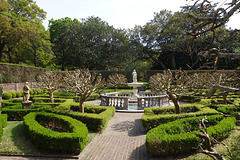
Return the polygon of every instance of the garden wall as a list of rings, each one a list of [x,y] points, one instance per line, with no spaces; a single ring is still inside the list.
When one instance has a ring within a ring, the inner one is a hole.
[[[16,91],[23,91],[23,87],[25,83],[2,83],[4,84],[0,84],[2,86],[3,90],[3,92]],[[34,89],[37,88],[36,82],[28,82],[28,84],[30,88],[30,89]]]
[[[0,65],[0,84],[5,83],[19,83],[32,82],[36,82],[36,76],[43,72],[47,70],[44,69],[31,67],[26,67],[17,65],[1,64]]]

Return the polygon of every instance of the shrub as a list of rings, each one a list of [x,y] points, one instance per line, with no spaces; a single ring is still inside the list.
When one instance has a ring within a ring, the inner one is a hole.
[[[2,98],[5,99],[11,99],[12,98],[12,94],[10,92],[6,92],[2,94]]]
[[[70,153],[78,154],[84,149],[87,144],[87,140],[88,132],[87,127],[81,122],[74,119],[70,117],[49,113],[45,113],[37,112],[35,113],[31,113],[24,117],[24,125],[29,136],[32,141],[39,147],[46,150],[50,150],[59,152]],[[41,125],[41,121],[49,121],[54,118],[55,118],[55,124],[64,127],[68,132],[62,132],[62,133],[50,130]]]
[[[49,109],[52,107],[49,105],[32,105],[33,109],[20,109],[23,107],[20,105],[14,105],[16,106],[12,106],[8,108],[2,108],[2,114],[7,114],[8,116],[8,120],[11,121],[22,121],[24,116],[31,112],[39,112],[47,110],[45,109]]]
[[[22,99],[12,99],[8,100],[4,100],[0,103],[2,103],[2,107],[4,108],[10,106],[17,105],[21,105]]]
[[[200,133],[198,130],[198,126],[199,122],[193,118],[185,118],[181,119],[175,121],[160,125],[153,129],[148,132],[146,138],[146,144],[148,153],[152,156],[163,156],[176,155],[180,154],[193,152],[194,150],[201,141],[194,133]],[[222,140],[223,139],[230,134],[231,130],[235,125],[236,119],[233,117],[224,118],[223,116],[219,115],[215,115],[213,116],[208,116],[207,118],[210,123],[206,123],[208,134],[218,140]],[[197,117],[200,119],[204,118],[203,117]]]
[[[179,119],[190,117],[200,116],[205,115],[212,115],[219,114],[217,111],[208,107],[201,108],[202,105],[197,103],[193,103],[195,104],[189,104],[181,105],[181,109],[182,113],[180,114],[175,114],[175,110],[173,106],[169,107],[157,108],[145,108],[144,110],[144,114],[141,119],[142,119],[142,123],[144,128],[148,130],[156,127],[161,124],[162,124],[173,121]]]
[[[16,94],[16,98],[22,97],[23,96],[23,92],[21,91],[17,91],[15,92]]]
[[[75,103],[67,103],[69,104],[64,103],[54,108],[49,110],[49,109],[46,111],[50,112],[65,115],[69,116],[82,122],[87,126],[89,130],[96,131],[100,131],[106,128],[107,124],[110,119],[115,113],[115,108],[113,107],[102,107],[94,105],[91,105],[85,104],[85,109],[86,113],[74,112],[70,112],[70,109],[75,110],[77,110],[79,106],[79,104]]]
[[[3,134],[3,128],[7,126],[7,115],[5,114],[0,114],[0,142],[1,142]]]
[[[16,98],[16,92],[12,91],[13,92],[8,92],[12,94],[12,98]]]
[[[29,90],[30,95],[35,95],[35,91],[32,89]]]

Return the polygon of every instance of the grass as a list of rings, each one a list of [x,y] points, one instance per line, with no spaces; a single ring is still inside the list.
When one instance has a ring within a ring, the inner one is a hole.
[[[39,150],[27,137],[24,131],[23,121],[8,121],[7,127],[4,128],[4,132],[3,136],[2,141],[0,144],[0,153],[4,153],[17,154],[15,153],[22,154],[31,154],[35,155],[42,154],[49,154],[45,151]],[[98,134],[97,132],[93,132],[89,131],[88,138],[88,143],[90,143],[94,137]]]

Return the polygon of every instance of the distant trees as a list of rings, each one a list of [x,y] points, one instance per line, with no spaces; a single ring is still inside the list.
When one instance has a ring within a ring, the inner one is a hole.
[[[53,43],[53,50],[55,54],[56,58],[56,63],[62,66],[61,69],[65,70],[66,67],[71,69],[80,67],[84,68],[88,68],[91,70],[105,70],[118,68],[119,69],[123,68],[128,58],[128,40],[125,31],[120,29],[116,29],[105,22],[98,17],[90,17],[81,21],[75,20],[77,19],[72,20],[68,18],[56,20],[51,20],[49,26],[51,38],[51,42]]]

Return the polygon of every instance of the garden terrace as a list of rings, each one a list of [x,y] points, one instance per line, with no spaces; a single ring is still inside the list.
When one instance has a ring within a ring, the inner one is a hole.
[[[185,118],[181,119],[175,121],[160,125],[159,126],[148,131],[146,138],[146,144],[148,153],[152,156],[159,156],[163,157],[164,156],[177,155],[186,153],[190,153],[194,151],[194,147],[195,149],[201,141],[194,133],[201,133],[198,131],[199,123],[195,118]],[[222,140],[226,137],[231,133],[231,129],[235,126],[236,120],[234,117],[225,118],[221,115],[215,115],[211,116],[207,116],[208,123],[205,123],[207,127],[208,134],[218,140]],[[204,118],[204,116],[196,118],[200,119]]]
[[[87,144],[88,129],[87,129],[86,125],[81,122],[74,119],[66,116],[49,113],[37,112],[33,113],[31,113],[24,117],[24,125],[26,129],[28,135],[33,142],[34,143],[40,148],[57,152],[70,153],[78,154],[84,149]],[[50,123],[52,121],[54,122],[53,126],[49,129],[40,124],[43,124]],[[55,128],[55,127],[59,129],[59,127],[60,129],[66,132],[59,132],[51,130]]]
[[[175,114],[175,109],[173,106],[169,107],[159,108],[148,108],[144,109],[144,114],[142,117],[142,123],[144,128],[148,130],[156,127],[161,124],[162,124],[179,119],[183,118],[199,116],[206,115],[211,115],[220,114],[214,109],[210,109],[212,108],[206,107],[203,108],[201,107],[211,102],[208,100],[202,100],[201,102],[197,102],[192,104],[187,104],[181,105],[181,110],[182,110],[181,114]]]

